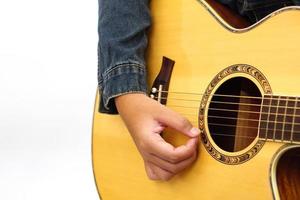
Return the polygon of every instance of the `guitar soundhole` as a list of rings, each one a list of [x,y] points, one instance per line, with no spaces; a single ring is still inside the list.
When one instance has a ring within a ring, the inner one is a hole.
[[[209,105],[208,115],[207,119],[210,134],[215,144],[223,150],[229,152],[235,152],[243,150],[251,144],[255,139],[258,136],[259,116],[261,100],[261,94],[257,86],[250,80],[244,77],[234,77],[224,82],[214,93]]]

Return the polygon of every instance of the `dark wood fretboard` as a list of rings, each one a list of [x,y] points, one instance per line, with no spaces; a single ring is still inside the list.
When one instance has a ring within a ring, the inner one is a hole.
[[[300,143],[300,98],[296,97],[285,96],[269,95],[264,95],[262,100],[260,117],[259,134],[259,138],[261,139],[274,141],[288,143]]]

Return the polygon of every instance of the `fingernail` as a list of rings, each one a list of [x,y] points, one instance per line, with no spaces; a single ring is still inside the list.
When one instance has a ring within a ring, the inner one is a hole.
[[[191,136],[193,136],[194,137],[199,135],[200,134],[200,130],[198,128],[194,127],[190,130]]]

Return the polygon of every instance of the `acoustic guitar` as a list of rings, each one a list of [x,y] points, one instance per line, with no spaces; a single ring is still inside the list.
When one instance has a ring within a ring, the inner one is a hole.
[[[198,159],[193,165],[169,181],[152,181],[148,179],[144,170],[143,162],[120,116],[98,113],[99,94],[97,94],[94,113],[92,147],[92,153],[94,176],[99,194],[103,200],[162,200],[237,199],[300,199],[300,51],[300,10],[296,7],[286,7],[271,14],[255,24],[250,24],[215,1],[177,0],[152,0],[151,5],[153,25],[150,32],[150,41],[147,57],[148,74],[151,97],[185,116],[201,130]],[[163,132],[163,137],[169,142],[175,145],[183,143],[186,139],[180,133],[170,132]]]

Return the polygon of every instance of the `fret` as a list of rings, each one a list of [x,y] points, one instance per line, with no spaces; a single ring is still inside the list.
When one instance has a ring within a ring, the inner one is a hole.
[[[282,133],[281,138],[282,143],[284,141],[284,137],[285,129],[284,131],[285,123],[285,116],[287,112],[287,107],[288,101],[286,100],[284,104],[285,108],[284,106],[283,118],[282,131],[281,135]],[[288,99],[287,96],[286,99]]]
[[[277,131],[276,129],[277,127],[277,123],[278,113],[278,109],[280,100],[280,96],[279,95],[276,105],[275,117],[274,121],[273,136],[273,140],[275,141],[276,140],[275,135]]]
[[[284,117],[285,117],[284,131],[283,140],[286,141],[291,141],[292,135],[292,126],[294,119],[294,114],[295,100],[297,98],[293,97],[287,97],[287,102],[286,113]]]
[[[271,96],[271,100],[270,105],[271,105],[269,109],[268,117],[267,132],[267,139],[270,139],[275,140],[274,136],[275,130],[276,120],[278,104],[278,100],[279,96]]]
[[[294,122],[293,126],[292,141],[295,142],[300,142],[300,103],[299,98],[296,98],[295,108],[294,115]]]
[[[276,122],[274,130],[274,134],[273,136],[274,140],[277,140],[282,141],[282,139],[284,131],[284,116],[286,112],[287,100],[286,101],[287,97],[285,96],[280,96],[279,98],[278,105],[276,113]]]
[[[264,95],[262,101],[261,106],[261,110],[259,126],[259,138],[263,139],[267,139],[267,123],[269,110],[271,101],[270,100],[271,96],[269,95]]]

